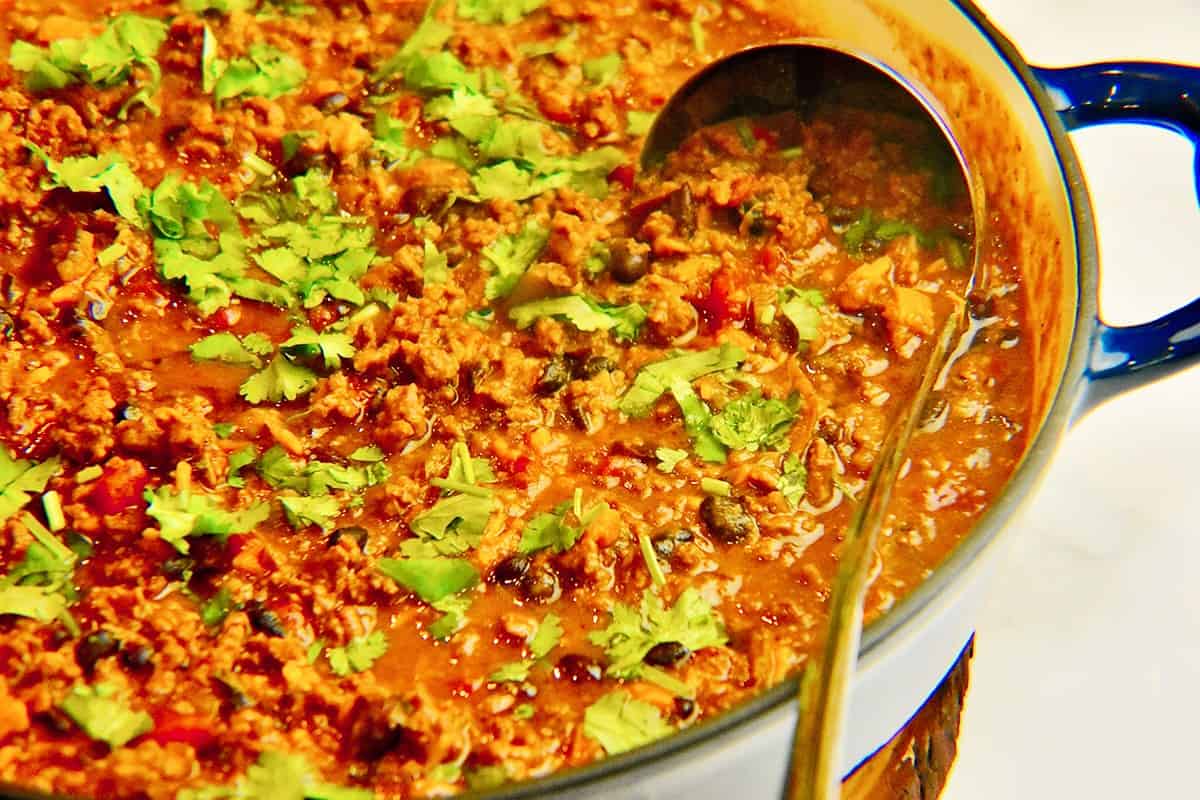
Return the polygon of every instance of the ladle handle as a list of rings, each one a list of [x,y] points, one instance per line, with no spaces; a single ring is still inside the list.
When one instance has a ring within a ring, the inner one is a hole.
[[[1197,192],[1200,197],[1200,68],[1160,63],[1130,62],[1096,64],[1060,69],[1034,68],[1068,131],[1103,124],[1123,123],[1144,124],[1167,128],[1189,138],[1197,148],[1194,169]],[[1109,398],[1161,378],[1190,365],[1200,352],[1200,298],[1152,322],[1130,326],[1111,326],[1098,319],[1093,335],[1090,359],[1085,376],[1089,383],[1076,413],[1082,413]]]

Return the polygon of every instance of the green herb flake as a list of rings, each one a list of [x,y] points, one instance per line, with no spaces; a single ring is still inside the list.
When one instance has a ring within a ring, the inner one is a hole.
[[[586,709],[584,717],[584,733],[599,743],[610,756],[631,750],[667,736],[674,732],[674,728],[664,720],[656,707],[646,702],[635,699],[626,691],[618,690],[603,696]]]
[[[788,454],[784,461],[781,475],[776,488],[784,497],[791,508],[795,509],[803,499],[806,491],[807,481],[807,470],[799,457],[793,454]]]
[[[254,505],[242,510],[228,511],[216,497],[192,490],[178,493],[171,486],[162,486],[155,490],[147,489],[144,496],[148,504],[146,513],[158,523],[161,538],[172,545],[181,553],[189,553],[187,537],[199,535],[215,535],[223,538],[235,533],[249,533],[269,516],[270,506],[265,503]]]
[[[818,289],[798,289],[789,287],[779,291],[778,298],[780,311],[791,323],[796,332],[798,343],[803,344],[814,341],[818,337],[822,318],[821,310],[826,304],[825,295]]]
[[[330,462],[313,461],[301,462],[290,458],[281,446],[276,445],[271,448],[259,459],[257,470],[262,478],[274,488],[289,490],[312,496],[322,496],[334,491],[361,492],[386,480],[390,472],[385,465],[379,462],[367,463],[363,466],[348,466]]]
[[[511,294],[530,266],[537,260],[547,243],[549,236],[548,231],[535,221],[529,221],[519,233],[500,237],[482,252],[488,269],[492,274],[485,287],[485,295],[489,301],[505,297]]]
[[[655,591],[645,590],[639,610],[620,603],[613,608],[611,621],[606,629],[594,632],[588,637],[592,643],[604,648],[609,661],[608,675],[619,678],[635,678],[641,674],[643,658],[655,645],[666,642],[678,642],[691,651],[723,645],[728,640],[722,618],[695,589],[689,588],[681,593],[672,607],[667,609]]]
[[[236,606],[229,591],[226,587],[221,587],[214,595],[201,606],[200,614],[202,622],[209,628],[217,628],[221,626],[230,613],[234,610]]]
[[[583,62],[582,67],[584,78],[601,87],[606,86],[613,81],[620,72],[624,63],[622,57],[616,53],[612,53]]]
[[[664,473],[669,474],[673,473],[678,464],[687,459],[688,455],[687,451],[661,447],[656,449],[655,456],[659,461],[657,468]]]
[[[58,707],[69,717],[92,739],[104,742],[114,749],[119,748],[136,738],[152,730],[154,726],[151,716],[143,711],[132,711],[113,686],[102,683],[94,686],[76,686],[58,703]]]
[[[385,455],[381,449],[376,445],[367,445],[356,449],[349,456],[350,460],[363,463],[376,463],[384,460]]]
[[[621,306],[602,303],[580,295],[569,295],[532,301],[513,307],[508,314],[518,329],[528,328],[539,318],[546,317],[564,319],[582,332],[611,331],[617,339],[629,341],[637,338],[642,324],[648,316],[645,308],[637,303]]]
[[[244,488],[246,479],[239,473],[246,467],[258,461],[258,451],[252,444],[246,446],[228,455],[228,468],[226,478],[226,485],[236,488]]]
[[[546,657],[560,642],[563,634],[561,619],[555,614],[549,612],[527,643],[529,654],[527,659],[502,665],[489,676],[488,680],[495,683],[512,682],[521,682],[526,681],[533,666]]]
[[[449,280],[450,275],[447,256],[439,251],[434,243],[427,239],[424,242],[423,266],[422,271],[424,285],[445,285]]]
[[[50,531],[55,532],[62,531],[66,526],[66,521],[62,506],[61,497],[58,492],[52,490],[44,493],[41,498],[44,512]]]
[[[280,504],[287,520],[294,530],[300,530],[313,525],[320,527],[324,532],[334,528],[336,518],[343,512],[342,503],[335,497],[327,495],[318,497],[280,496]]]
[[[56,161],[35,145],[27,144],[29,150],[43,161],[48,174],[41,184],[44,189],[63,188],[76,193],[106,193],[118,215],[141,228],[145,224],[138,208],[139,201],[146,193],[146,187],[121,155],[110,152],[95,156],[75,156]]]
[[[458,0],[457,10],[460,17],[484,24],[512,24],[546,4],[546,0]]]
[[[263,366],[262,357],[271,353],[274,349],[273,343],[260,334],[251,334],[242,339],[228,331],[210,335],[190,345],[189,349],[194,361],[213,360],[236,366],[244,366],[259,369]]]
[[[640,551],[654,586],[660,588],[666,584],[666,578],[659,563],[650,538],[647,534],[642,533],[638,535],[638,539]]]
[[[93,465],[85,468],[78,471],[75,476],[75,483],[82,485],[94,481],[103,475],[103,468],[98,465]]]
[[[650,130],[657,116],[657,112],[632,110],[627,113],[627,119],[626,134],[634,138],[645,136]]]
[[[689,383],[703,376],[736,368],[746,359],[746,353],[734,345],[723,344],[719,347],[703,351],[686,353],[649,364],[640,369],[633,384],[620,399],[617,408],[623,413],[632,417],[643,417],[649,414],[657,399],[667,392],[673,380],[681,380]]]
[[[753,452],[761,449],[776,448],[783,444],[794,421],[799,400],[797,395],[787,402],[763,397],[760,390],[756,389],[730,402],[711,420],[711,431],[720,442],[731,449]]]
[[[712,429],[713,416],[708,406],[698,395],[689,382],[675,377],[670,383],[670,391],[679,406],[683,418],[685,430],[691,438],[694,452],[705,462],[722,464],[726,462],[728,453],[725,445],[717,438]]]
[[[239,393],[250,404],[260,404],[266,402],[275,403],[294,400],[314,389],[318,382],[317,375],[310,369],[297,365],[282,355],[276,355],[266,368],[247,379],[240,387]]]
[[[700,487],[703,492],[710,495],[724,497],[729,497],[732,493],[732,486],[728,482],[721,480],[708,477],[702,477],[700,483]]]
[[[49,480],[60,470],[60,460],[56,457],[39,464],[29,460],[16,459],[4,445],[0,442],[0,522],[6,521],[27,504],[33,494],[44,491]]]
[[[475,586],[479,581],[479,573],[467,560],[439,556],[430,558],[380,559],[376,564],[378,571],[411,591],[426,602],[431,604]]]
[[[280,349],[292,358],[310,360],[320,358],[321,364],[326,371],[333,371],[340,368],[342,360],[352,358],[356,351],[350,336],[342,332],[326,330],[319,333],[306,324],[292,328],[292,336],[281,345]]]
[[[531,703],[522,703],[514,707],[513,712],[513,718],[520,720],[527,720],[532,718],[536,712],[535,706]]]
[[[376,661],[388,651],[388,641],[381,631],[374,631],[366,636],[353,639],[344,647],[330,648],[326,653],[332,671],[337,675],[343,677],[370,669]]]
[[[246,55],[233,58],[228,63],[214,57],[210,68],[212,76],[219,75],[211,82],[214,102],[219,103],[238,96],[260,96],[269,99],[275,99],[297,89],[307,78],[307,71],[297,59],[273,46],[259,42],[251,45]]]
[[[212,786],[181,790],[175,800],[217,800],[221,798],[234,798],[238,800],[373,800],[374,794],[369,790],[321,782],[315,772],[302,756],[271,751],[262,752],[258,759],[234,785],[229,787]]]

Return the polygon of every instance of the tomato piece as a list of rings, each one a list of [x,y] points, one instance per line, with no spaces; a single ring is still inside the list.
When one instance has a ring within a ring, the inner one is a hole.
[[[130,508],[141,506],[144,502],[143,493],[148,482],[148,475],[144,466],[138,461],[116,457],[107,463],[101,476],[96,481],[89,497],[90,504],[97,512],[107,515],[120,513]]]
[[[172,712],[164,712],[156,720],[154,729],[145,737],[162,745],[174,742],[187,744],[198,750],[210,749],[218,742],[211,726],[211,720],[197,715],[183,715]]]
[[[631,164],[621,164],[614,168],[609,174],[608,179],[623,186],[627,190],[632,190],[636,176],[636,168]]]
[[[732,274],[725,268],[715,274],[707,293],[692,302],[711,333],[719,330],[731,321],[744,318],[745,309],[742,303],[734,299],[734,280]]]
[[[758,257],[758,262],[764,269],[767,273],[774,273],[781,262],[781,257],[778,247],[772,245],[768,245],[760,250]]]

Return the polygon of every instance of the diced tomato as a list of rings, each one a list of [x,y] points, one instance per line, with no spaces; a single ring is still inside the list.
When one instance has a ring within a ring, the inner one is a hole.
[[[733,320],[742,319],[745,314],[744,306],[733,298],[734,290],[734,281],[730,272],[723,268],[714,275],[708,293],[692,302],[711,333],[717,331]]]
[[[759,263],[767,273],[774,273],[777,269],[781,261],[779,250],[775,245],[768,245],[760,250],[758,258]]]
[[[198,750],[211,749],[218,741],[212,730],[211,720],[201,716],[177,714],[173,712],[163,712],[156,720],[154,729],[145,737],[162,745],[174,742],[187,744]]]
[[[615,182],[621,185],[627,190],[632,190],[636,176],[636,170],[633,165],[628,163],[619,165],[612,170],[608,177],[610,181]]]
[[[92,507],[101,514],[116,514],[144,504],[143,493],[148,482],[148,476],[144,466],[139,462],[130,459],[114,458],[108,462],[100,478],[96,480],[94,487],[89,497]]]
[[[233,328],[239,321],[241,317],[241,311],[238,307],[229,306],[216,311],[206,318],[205,322],[217,331],[227,331]]]

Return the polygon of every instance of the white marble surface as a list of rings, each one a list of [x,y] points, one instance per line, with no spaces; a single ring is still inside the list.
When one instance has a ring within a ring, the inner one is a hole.
[[[1013,800],[1017,798],[1086,798],[1090,800],[1200,797],[1195,765],[1200,721],[1200,485],[1200,370],[1195,369],[1105,405],[1070,431],[1037,498],[1015,527],[977,637],[977,651],[957,764],[946,793],[947,800]],[[1166,131],[1122,127],[1094,129],[1074,135],[1098,214],[1103,265],[1102,310],[1110,323],[1144,322],[1200,294],[1200,219],[1192,177],[1192,152],[1188,142]],[[1200,0],[980,0],[980,4],[1033,63],[1054,66],[1090,61],[1132,58],[1200,62]]]

